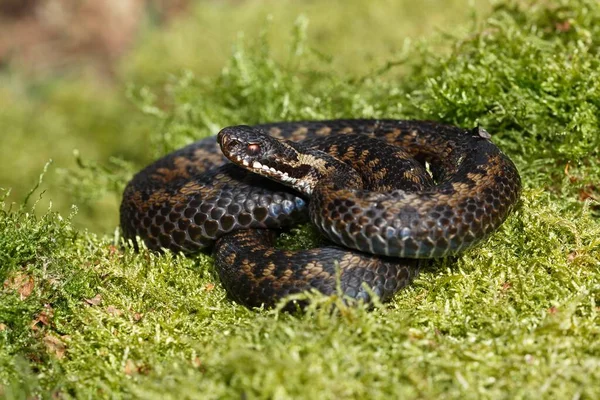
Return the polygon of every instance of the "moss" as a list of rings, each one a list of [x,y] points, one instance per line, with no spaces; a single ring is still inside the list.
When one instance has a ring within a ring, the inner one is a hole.
[[[61,171],[75,167],[73,154],[75,150],[86,158],[105,160],[112,156],[131,159],[140,158],[144,150],[137,145],[137,139],[149,129],[148,120],[135,112],[124,96],[115,94],[116,88],[110,89],[90,79],[72,80],[62,79],[35,81],[20,76],[0,73],[0,117],[3,142],[0,151],[4,166],[0,171],[0,187],[13,189],[9,201],[20,201],[34,183],[40,171],[49,160],[54,161],[42,187],[50,194],[41,200],[40,210],[48,207],[51,200],[56,211],[68,214],[74,202],[73,194],[66,191]],[[74,221],[77,228],[93,227],[94,231],[105,233],[112,231],[118,220],[114,211],[118,205],[116,198],[96,190],[92,201],[83,202],[92,195],[77,197],[79,213]],[[117,147],[113,144],[117,142],[121,144]]]
[[[330,64],[340,73],[364,74],[390,60],[402,58],[411,41],[435,36],[439,27],[450,27],[454,30],[463,29],[463,25],[479,18],[482,13],[491,9],[488,2],[471,2],[467,0],[425,0],[416,8],[411,0],[380,0],[376,3],[362,0],[331,0],[327,2],[310,1],[298,2],[291,0],[247,0],[243,2],[199,2],[190,10],[191,18],[177,21],[163,30],[148,30],[133,55],[122,62],[121,72],[130,79],[147,84],[163,81],[165,73],[179,73],[182,67],[202,76],[211,77],[219,72],[228,59],[232,43],[239,37],[257,37],[262,31],[273,48],[273,58],[284,63],[289,61],[289,43],[293,21],[301,14],[311,28],[305,34],[317,58],[316,66],[321,63]]]
[[[600,166],[598,162],[598,37],[600,5],[588,0],[562,0],[558,2],[502,2],[470,32],[444,35],[416,45],[399,73],[392,62],[371,74],[341,76],[333,63],[316,66],[297,49],[310,52],[304,20],[299,19],[290,44],[289,62],[281,63],[272,55],[266,33],[260,41],[240,42],[227,66],[216,78],[198,78],[188,72],[172,79],[164,98],[146,89],[132,90],[132,100],[147,114],[145,123],[156,126],[149,139],[149,158],[216,131],[223,125],[285,119],[349,117],[404,117],[431,118],[465,126],[480,123],[494,135],[494,139],[519,165],[525,188],[519,208],[490,240],[458,257],[431,262],[414,284],[374,310],[346,306],[337,298],[307,294],[314,302],[304,314],[288,314],[273,310],[248,310],[230,301],[221,287],[208,253],[189,258],[122,247],[119,235],[99,236],[75,228],[73,220],[51,210],[35,214],[31,205],[10,205],[4,195],[0,205],[0,346],[0,389],[5,397],[224,398],[600,398],[600,222],[594,212]],[[117,192],[134,168],[117,161],[107,166],[83,160],[84,168],[72,177],[86,196],[98,181],[106,192]],[[312,236],[305,226],[299,236]],[[283,239],[284,246],[297,240]]]

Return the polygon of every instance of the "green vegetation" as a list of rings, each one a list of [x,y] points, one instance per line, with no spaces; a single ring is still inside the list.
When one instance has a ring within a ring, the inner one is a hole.
[[[387,57],[381,48],[372,68],[340,72],[338,61],[326,61],[334,50],[316,52],[304,16],[287,28],[267,27],[254,39],[240,40],[225,68],[217,75],[186,72],[172,77],[164,89],[131,89],[130,100],[143,112],[134,116],[123,101],[101,91],[80,104],[80,89],[47,106],[43,119],[35,120],[36,107],[0,107],[2,118],[14,130],[61,133],[51,143],[67,138],[72,126],[91,132],[108,132],[117,127],[133,132],[148,129],[148,146],[118,156],[139,163],[231,124],[303,118],[364,117],[428,118],[466,126],[481,123],[519,166],[525,187],[520,207],[490,240],[458,257],[433,262],[413,285],[373,311],[346,307],[336,298],[309,295],[315,301],[303,315],[293,315],[266,310],[250,311],[228,300],[212,268],[211,256],[160,255],[120,246],[118,233],[98,235],[80,229],[69,212],[45,211],[49,191],[35,207],[31,204],[41,195],[38,189],[23,206],[9,202],[5,191],[0,198],[0,391],[7,398],[47,397],[238,398],[600,398],[600,226],[598,202],[600,179],[600,6],[595,0],[561,0],[552,2],[498,2],[484,19],[463,31],[452,28]],[[124,161],[95,162],[81,140],[82,168],[63,171],[63,191],[91,210],[88,221],[109,220],[103,232],[115,231],[115,205],[95,205],[90,199],[117,197],[134,168]],[[270,48],[275,33],[289,28],[288,52]],[[155,88],[159,70],[134,78]],[[357,49],[370,48],[373,37],[356,35]],[[31,146],[46,146],[34,136]],[[13,160],[4,145],[1,156]],[[111,140],[122,142],[123,135],[115,133]],[[90,108],[77,112],[82,103]]]
[[[165,148],[156,146],[149,136],[158,134],[155,120],[140,113],[129,99],[129,94],[143,87],[151,89],[159,98],[161,107],[169,105],[165,94],[186,70],[198,78],[213,79],[229,60],[232,51],[245,38],[254,43],[259,35],[270,44],[269,57],[284,64],[297,61],[306,54],[291,56],[289,48],[298,15],[303,15],[302,24],[309,24],[311,29],[301,31],[308,36],[304,44],[312,48],[309,64],[314,75],[324,67],[330,74],[365,74],[389,61],[404,60],[410,43],[420,37],[436,35],[434,27],[460,25],[469,22],[476,13],[488,9],[489,5],[468,6],[469,0],[426,0],[417,8],[411,0],[379,0],[375,2],[360,0],[303,1],[280,0],[198,1],[187,17],[178,19],[160,30],[148,20],[135,49],[116,66],[116,80],[110,85],[79,65],[67,70],[59,77],[34,76],[11,68],[0,72],[0,126],[3,143],[0,147],[0,158],[3,162],[0,172],[0,187],[12,188],[10,200],[19,202],[36,180],[40,170],[49,159],[54,160],[42,188],[49,194],[43,197],[41,209],[45,209],[51,199],[55,210],[67,214],[75,203],[79,210],[73,221],[75,227],[106,234],[112,232],[118,223],[118,207],[120,196],[102,190],[114,184],[101,178],[84,189],[66,184],[76,192],[65,190],[65,180],[73,182],[72,173],[64,171],[77,169],[73,152],[77,149],[86,166],[94,161],[96,170],[109,164],[118,170],[122,164],[110,159],[134,161],[138,169],[152,160]],[[210,126],[210,133],[216,133],[218,126]],[[279,120],[285,115],[274,115]]]

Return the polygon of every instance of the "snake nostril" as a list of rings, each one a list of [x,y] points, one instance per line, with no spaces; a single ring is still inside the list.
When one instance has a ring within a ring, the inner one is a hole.
[[[225,136],[225,137],[222,138],[222,143],[225,149],[234,149],[240,145],[240,142],[236,139]]]

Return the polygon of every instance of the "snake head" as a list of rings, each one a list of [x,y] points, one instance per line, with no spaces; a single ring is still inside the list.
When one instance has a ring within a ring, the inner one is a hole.
[[[297,147],[300,145],[287,141],[280,140],[270,136],[265,132],[259,129],[243,125],[224,128],[220,131],[217,138],[223,153],[230,161],[250,171],[267,177],[302,191],[304,189],[297,187],[300,179],[306,172],[306,168],[297,168],[300,153]]]
[[[280,158],[282,151],[286,150],[277,139],[271,137],[263,131],[249,126],[241,125],[224,128],[220,131],[217,137],[219,144],[224,155],[234,163],[250,169],[255,168],[259,168],[266,165],[275,166]]]

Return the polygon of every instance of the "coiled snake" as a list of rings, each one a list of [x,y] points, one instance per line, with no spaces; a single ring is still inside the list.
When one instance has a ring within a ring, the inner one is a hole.
[[[121,206],[121,226],[125,238],[140,237],[150,249],[167,249],[191,253],[210,246],[214,248],[216,269],[229,295],[246,306],[271,306],[286,295],[313,288],[331,295],[339,287],[345,296],[369,301],[372,292],[385,301],[418,274],[421,259],[447,256],[461,251],[483,239],[500,226],[514,207],[520,195],[521,183],[516,166],[491,142],[489,133],[480,128],[469,130],[427,121],[393,120],[334,120],[328,121],[286,122],[225,128],[215,137],[201,140],[165,156],[136,174],[125,189]],[[273,248],[275,229],[289,227],[308,217],[328,239],[337,244],[315,249],[294,251]]]

